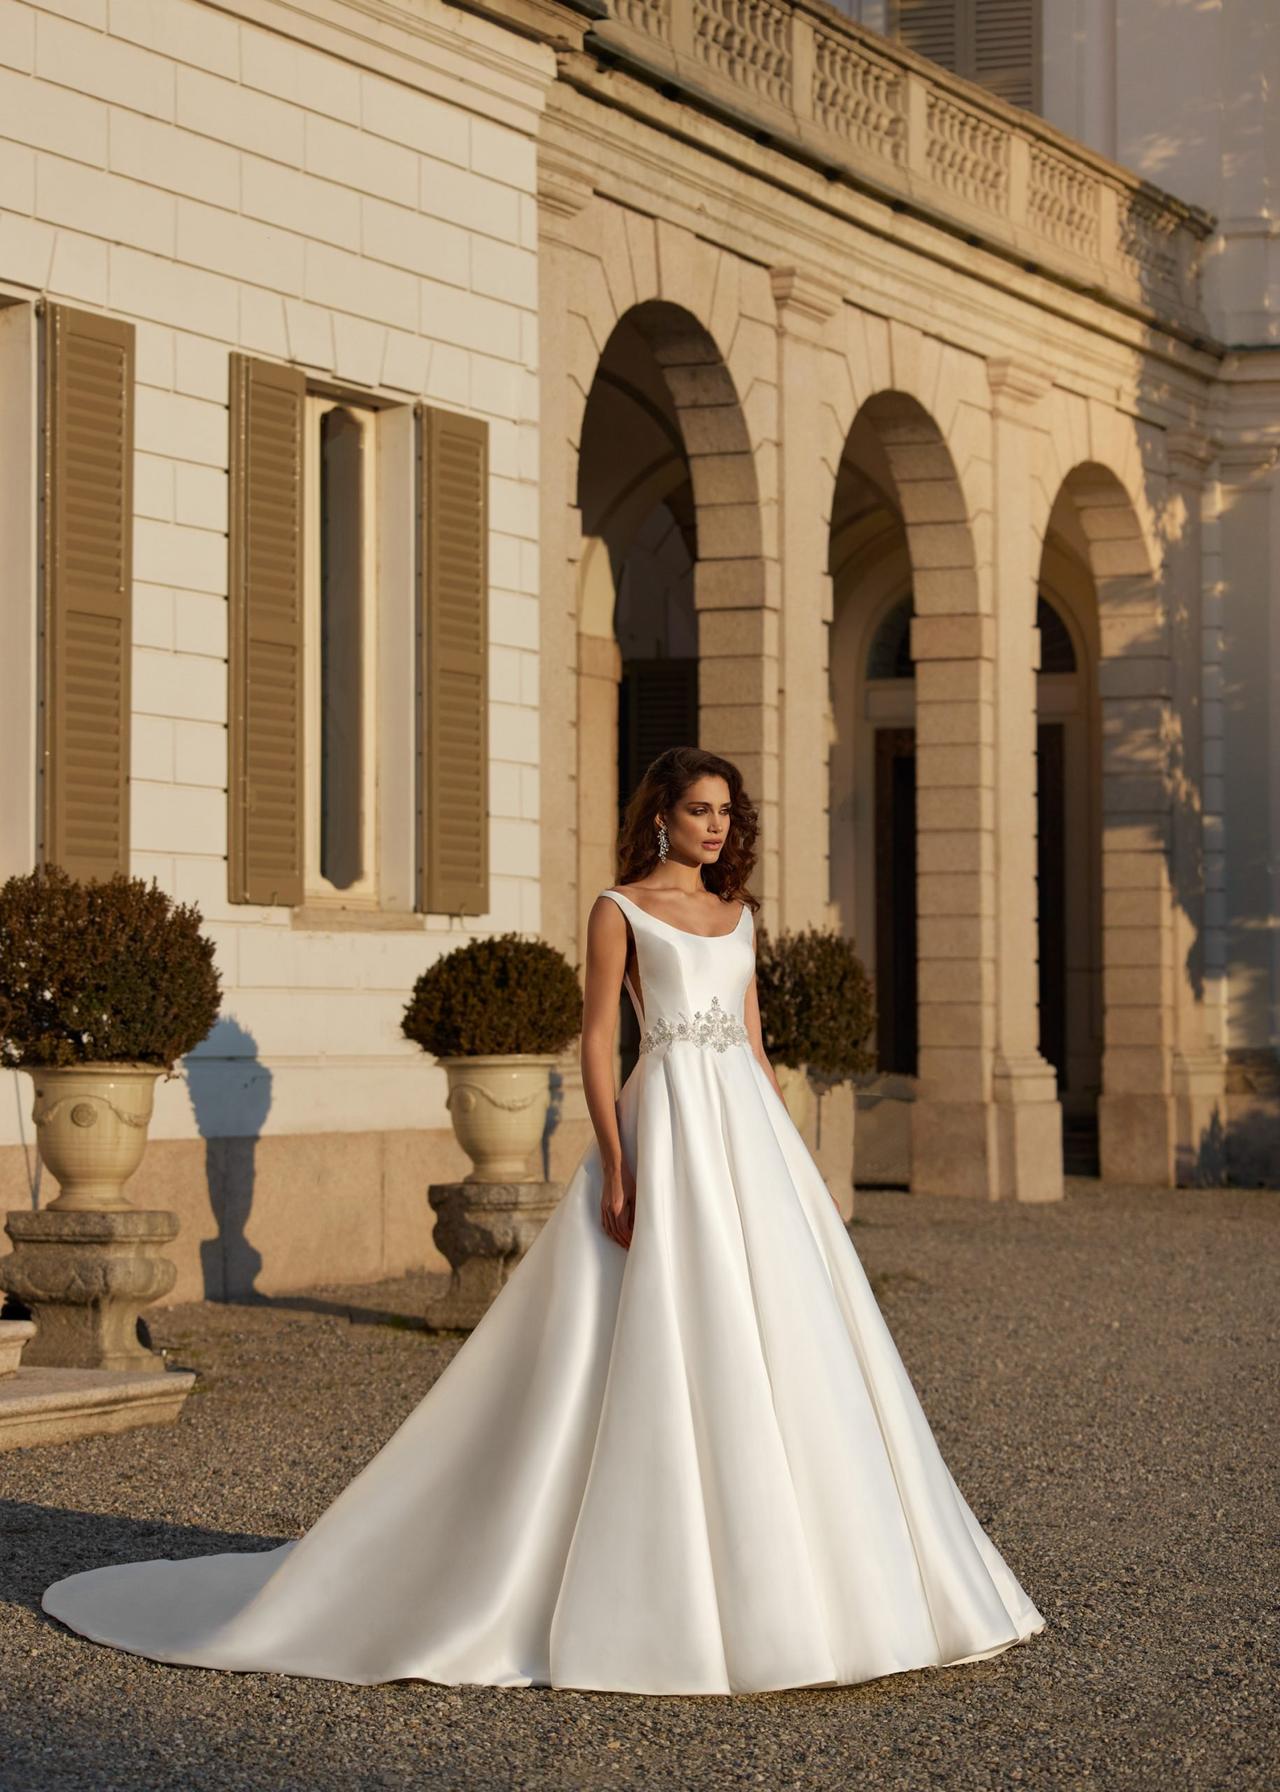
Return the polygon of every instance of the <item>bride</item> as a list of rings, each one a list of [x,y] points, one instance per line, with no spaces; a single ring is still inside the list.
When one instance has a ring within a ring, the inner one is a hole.
[[[630,802],[619,844],[619,886],[599,892],[588,918],[581,1066],[593,1134],[553,1214],[465,1344],[395,1433],[302,1537],[265,1550],[106,1565],[61,1579],[44,1592],[43,1609],[93,1640],[162,1661],[241,1671],[269,1670],[363,1684],[399,1679],[675,1694],[722,1694],[838,1684],[991,1656],[1043,1629],[1045,1621],[977,1521],[944,1463],[837,1208],[785,1107],[762,1045],[755,977],[754,812],[733,763],[695,748],[672,748],[652,763]],[[642,1031],[638,1061],[615,1098],[612,1064],[619,995],[625,985]]]

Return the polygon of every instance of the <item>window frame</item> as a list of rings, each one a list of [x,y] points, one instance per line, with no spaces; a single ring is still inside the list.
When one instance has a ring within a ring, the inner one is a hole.
[[[381,677],[380,644],[382,633],[379,447],[381,407],[369,397],[308,384],[304,407],[303,462],[304,494],[303,606],[304,854],[303,904],[307,909],[328,908],[374,911],[380,909],[381,761],[378,720]],[[362,432],[360,511],[360,565],[361,717],[360,836],[362,872],[346,889],[332,883],[321,870],[323,782],[321,528],[321,420],[337,409],[356,417]]]

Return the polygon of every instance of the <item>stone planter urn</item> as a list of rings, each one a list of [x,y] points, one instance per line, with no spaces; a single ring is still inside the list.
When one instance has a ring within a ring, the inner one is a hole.
[[[32,1113],[40,1156],[61,1187],[58,1197],[50,1204],[48,1211],[114,1211],[131,1207],[122,1186],[140,1165],[146,1142],[159,1067],[149,1064],[89,1064],[63,1068],[40,1067],[30,1071],[36,1093]]]
[[[0,1285],[35,1312],[35,1336],[27,1343],[23,1360],[28,1366],[164,1372],[164,1358],[138,1341],[136,1320],[144,1307],[169,1292],[176,1280],[176,1266],[160,1252],[179,1231],[175,1214],[140,1210],[129,1203],[123,1185],[141,1163],[159,1067],[139,1064],[86,1064],[69,1067],[31,1069],[36,1098],[32,1109],[40,1158],[61,1189],[44,1209],[9,1212],[5,1228],[15,1249],[0,1261]]]
[[[541,1141],[549,1102],[550,1076],[557,1054],[511,1053],[442,1057],[437,1060],[445,1068],[448,1081],[447,1105],[457,1140],[474,1165],[464,1182],[500,1185],[535,1181],[529,1162]]]
[[[179,1231],[175,1214],[134,1208],[124,1190],[144,1154],[157,1080],[206,1037],[217,1017],[221,1001],[215,942],[202,933],[198,908],[176,901],[157,884],[122,873],[79,879],[55,862],[0,883],[0,1047],[4,1062],[30,1075],[34,1089],[33,1120],[40,1159],[59,1189],[47,1206],[8,1212],[5,1229],[15,1248],[0,1263],[0,1286],[30,1307],[36,1332],[26,1347],[23,1367],[163,1374],[166,1362],[138,1337],[140,1310],[173,1289],[178,1271],[161,1252]]]

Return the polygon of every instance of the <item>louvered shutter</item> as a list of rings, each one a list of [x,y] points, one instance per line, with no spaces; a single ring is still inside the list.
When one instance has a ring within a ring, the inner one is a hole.
[[[45,371],[43,857],[79,877],[105,878],[129,868],[129,798],[134,332],[132,324],[50,304],[45,313]]]
[[[623,662],[620,692],[620,728],[624,759],[621,769],[619,804],[621,813],[650,763],[670,746],[698,744],[698,659],[694,657],[628,659]]]
[[[229,692],[229,890],[231,901],[295,905],[303,898],[303,459],[305,379],[299,370],[235,354],[231,356],[229,571],[230,603]]]
[[[974,11],[972,77],[999,97],[1013,104],[1029,108],[1037,102],[1036,63],[1036,0],[975,0]]]
[[[434,913],[479,915],[489,910],[488,703],[488,427],[484,421],[424,406],[420,407],[420,576],[422,717],[419,778],[419,908]]]
[[[896,36],[904,45],[955,73],[979,83],[1004,100],[1030,109],[1038,104],[1038,0],[897,0],[894,17]]]
[[[961,0],[898,0],[896,12],[898,38],[905,46],[954,72],[961,72],[961,52],[962,38],[960,14]]]

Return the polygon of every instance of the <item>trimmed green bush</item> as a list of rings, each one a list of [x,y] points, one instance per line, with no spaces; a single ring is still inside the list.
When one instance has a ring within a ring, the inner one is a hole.
[[[510,932],[491,938],[473,940],[445,954],[418,977],[401,1023],[404,1035],[435,1057],[525,1053],[552,1054],[560,1052],[581,1032],[583,1000],[575,970],[555,947]]]
[[[217,1018],[221,998],[214,943],[200,932],[202,918],[196,906],[175,903],[157,884],[119,874],[105,881],[75,879],[56,865],[11,878],[0,887],[0,1062],[12,1067],[61,1067],[98,1062],[155,1064],[167,1071],[206,1036]]]
[[[796,1069],[805,1065],[816,1080],[834,1085],[875,1068],[875,1053],[871,1042],[876,1019],[872,986],[851,941],[830,932],[812,928],[800,931],[785,930],[774,939],[761,927],[757,935],[757,987],[764,1047],[769,1059]]]

